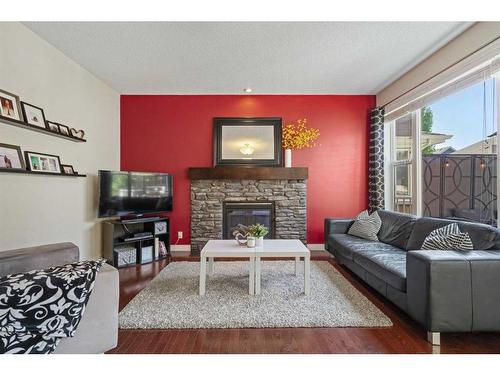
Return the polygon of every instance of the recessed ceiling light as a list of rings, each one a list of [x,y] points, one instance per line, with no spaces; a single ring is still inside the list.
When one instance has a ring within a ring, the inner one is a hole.
[[[246,93],[251,93],[252,91],[252,89],[250,88],[245,88],[243,91]]]

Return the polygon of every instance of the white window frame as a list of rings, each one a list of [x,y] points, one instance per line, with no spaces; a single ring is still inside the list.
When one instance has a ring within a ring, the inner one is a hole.
[[[387,130],[385,133],[385,153],[388,157],[385,164],[385,175],[387,183],[386,188],[385,207],[390,210],[396,209],[394,205],[396,196],[395,187],[395,179],[394,170],[396,166],[410,164],[409,186],[412,203],[411,214],[420,215],[422,206],[421,197],[421,150],[418,146],[420,143],[420,110],[411,113],[411,127],[412,131],[411,138],[411,158],[407,160],[397,160],[396,137],[396,123],[397,119],[386,124]]]
[[[496,146],[497,152],[497,210],[497,227],[500,228],[500,194],[499,196],[500,188],[500,142],[499,144],[500,138],[499,134],[500,128],[500,74],[496,74],[492,77],[495,79],[496,95],[496,114],[497,112],[496,121],[496,125],[497,137],[496,141],[497,147]]]
[[[414,215],[422,216],[422,158],[421,135],[421,109],[420,109],[412,113],[412,119],[414,126],[412,127],[413,131],[412,137],[413,141],[412,147],[413,153],[413,163],[414,167],[412,170],[413,176],[412,183],[413,181],[412,192],[412,199],[414,199],[413,210]]]

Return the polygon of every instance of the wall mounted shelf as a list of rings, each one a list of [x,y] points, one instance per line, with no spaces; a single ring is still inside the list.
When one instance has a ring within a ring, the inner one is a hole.
[[[15,169],[0,169],[0,173],[7,173],[24,174],[37,175],[61,177],[86,177],[86,175],[80,174],[64,174],[60,173],[40,172],[36,172],[27,170]]]
[[[0,115],[0,122],[4,124],[10,125],[29,130],[56,137],[61,138],[75,142],[86,142],[86,140],[71,136],[69,136],[53,132],[47,129],[33,126],[23,121],[11,119]]]

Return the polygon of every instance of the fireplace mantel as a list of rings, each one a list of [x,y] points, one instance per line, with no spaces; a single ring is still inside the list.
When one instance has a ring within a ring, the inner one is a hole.
[[[189,180],[204,180],[208,179],[212,180],[216,179],[239,180],[304,180],[308,178],[308,167],[302,167],[284,168],[282,167],[214,167],[210,168],[189,168],[188,173]]]

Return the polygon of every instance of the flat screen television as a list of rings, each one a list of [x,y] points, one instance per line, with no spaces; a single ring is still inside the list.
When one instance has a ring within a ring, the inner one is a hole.
[[[131,172],[109,171],[100,170],[98,175],[99,177],[99,204],[98,217],[127,216],[141,216],[145,214],[166,212],[167,211],[172,211],[173,205],[173,176],[169,174],[165,173]]]

